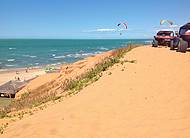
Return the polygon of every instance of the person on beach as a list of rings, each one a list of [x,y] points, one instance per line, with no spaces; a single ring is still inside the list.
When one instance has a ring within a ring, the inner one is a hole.
[[[26,68],[25,72],[28,73],[28,68]]]
[[[17,80],[20,81],[20,78],[18,76]]]

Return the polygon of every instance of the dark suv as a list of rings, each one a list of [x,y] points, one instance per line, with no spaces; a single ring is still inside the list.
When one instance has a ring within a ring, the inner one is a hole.
[[[176,43],[176,45],[174,44],[172,47],[170,47],[171,50],[175,50],[173,49],[177,48],[177,51],[182,52],[186,53],[184,52],[186,52],[188,47],[190,47],[190,23],[188,23],[186,24],[181,27],[180,26],[179,33],[178,39],[177,37],[174,41],[175,44]]]

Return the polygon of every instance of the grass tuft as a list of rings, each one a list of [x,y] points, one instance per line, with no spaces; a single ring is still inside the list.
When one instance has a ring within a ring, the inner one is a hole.
[[[8,127],[8,123],[4,123],[6,124],[2,124],[0,127],[0,134],[3,134],[4,133],[4,129]]]

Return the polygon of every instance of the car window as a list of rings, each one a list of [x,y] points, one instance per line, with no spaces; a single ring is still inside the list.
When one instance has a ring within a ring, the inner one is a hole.
[[[158,35],[163,36],[174,36],[174,33],[172,32],[159,32]]]
[[[185,34],[186,31],[188,31],[188,29],[182,28],[181,27],[179,34],[181,35]]]

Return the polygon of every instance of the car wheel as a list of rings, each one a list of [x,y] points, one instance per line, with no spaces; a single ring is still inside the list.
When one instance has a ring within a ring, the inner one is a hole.
[[[174,38],[173,41],[173,45],[174,49],[178,47],[180,39],[178,38]]]
[[[152,45],[152,47],[158,47],[158,41],[154,39]]]
[[[169,44],[170,50],[174,50],[175,46],[174,48],[174,41],[172,39]]]
[[[181,52],[185,53],[188,47],[188,42],[187,42],[182,39],[180,39],[178,46],[178,50],[176,51]]]

